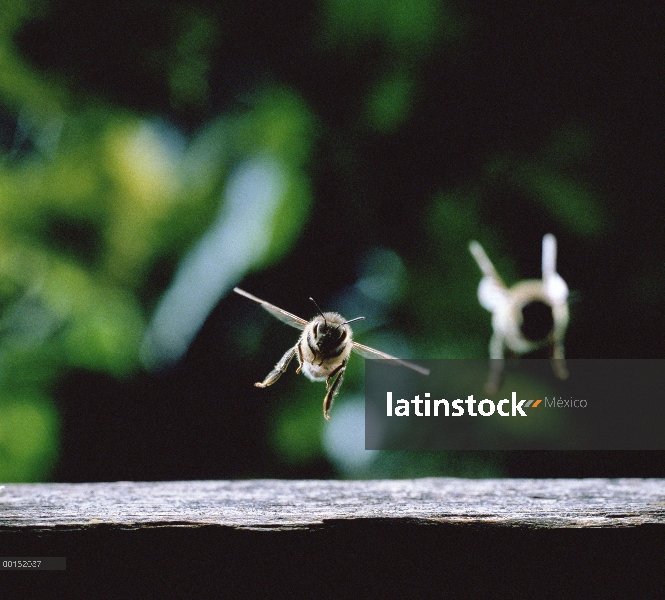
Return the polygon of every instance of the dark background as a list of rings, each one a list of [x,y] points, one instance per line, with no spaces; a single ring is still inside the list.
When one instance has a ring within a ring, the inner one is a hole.
[[[476,304],[475,291],[480,276],[467,251],[468,240],[479,238],[508,281],[539,276],[541,238],[554,232],[559,244],[558,269],[575,295],[565,349],[569,358],[662,358],[665,342],[663,223],[661,7],[656,2],[607,7],[588,2],[536,3],[423,2],[400,14],[393,29],[384,29],[376,16],[358,34],[339,28],[325,7],[355,5],[336,2],[82,2],[52,1],[17,24],[10,39],[28,69],[70,93],[72,120],[91,104],[147,119],[159,118],[189,138],[219,114],[252,114],[247,95],[273,85],[287,86],[316,117],[316,137],[304,166],[311,188],[311,209],[289,249],[267,268],[248,272],[239,286],[306,319],[313,314],[310,295],[325,309],[343,309],[370,250],[383,247],[398,255],[408,276],[398,299],[389,303],[385,328],[411,338],[413,358],[462,357],[483,357],[490,334],[489,315]],[[288,452],[289,437],[305,437],[310,417],[320,419],[321,388],[289,373],[269,391],[254,388],[297,336],[244,299],[228,293],[217,304],[182,360],[150,373],[134,368],[123,374],[69,364],[47,386],[60,421],[59,450],[40,477],[58,481],[154,480],[211,478],[460,475],[492,474],[517,477],[664,476],[664,454],[659,452],[478,453],[400,454],[372,470],[354,473],[341,467],[320,447],[319,423],[313,447]],[[217,24],[204,48],[207,64],[205,93],[178,96],[168,78],[172,64],[155,58],[172,52],[179,37],[178,23],[189,20]],[[184,252],[205,229],[205,209],[200,225],[150,264],[133,290],[148,318]],[[392,112],[368,118],[367,106],[378,79],[406,73],[408,98]],[[23,169],[38,149],[34,141],[3,133],[7,170]],[[89,249],[88,229],[72,227],[66,238],[82,262]],[[20,131],[21,102],[6,100],[2,129]],[[433,29],[409,25],[422,7],[436,6],[440,17]],[[242,347],[242,325],[251,321],[259,326],[258,344]],[[338,401],[358,387],[350,373]],[[0,100],[11,97],[5,85]]]

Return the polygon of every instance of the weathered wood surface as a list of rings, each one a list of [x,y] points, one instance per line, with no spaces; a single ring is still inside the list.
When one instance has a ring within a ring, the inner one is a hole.
[[[52,528],[56,526],[78,529],[107,525],[125,529],[152,526],[187,526],[218,525],[241,529],[269,529],[318,528],[334,520],[371,519],[406,519],[418,522],[544,528],[612,528],[665,523],[665,479],[562,479],[556,480],[498,479],[472,480],[449,478],[428,478],[413,480],[349,481],[299,480],[268,480],[92,483],[88,484],[7,484],[0,491],[0,528]]]

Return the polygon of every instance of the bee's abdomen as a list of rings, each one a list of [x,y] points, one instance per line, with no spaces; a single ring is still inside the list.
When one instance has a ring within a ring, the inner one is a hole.
[[[520,327],[521,332],[525,339],[532,342],[542,341],[550,335],[553,329],[554,323],[552,308],[549,304],[536,300],[528,303],[522,307],[522,323]]]

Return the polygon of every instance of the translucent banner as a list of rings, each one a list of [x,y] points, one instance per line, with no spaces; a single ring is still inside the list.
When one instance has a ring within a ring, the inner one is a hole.
[[[366,360],[365,449],[370,450],[665,450],[665,359],[579,359],[556,362],[538,359],[500,360],[417,360],[431,371],[430,376],[423,376],[388,360]]]

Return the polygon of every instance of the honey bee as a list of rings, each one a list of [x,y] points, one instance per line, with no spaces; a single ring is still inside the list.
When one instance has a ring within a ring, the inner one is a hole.
[[[302,372],[312,381],[326,381],[326,394],[323,401],[323,413],[326,420],[330,420],[329,411],[333,401],[341,385],[350,354],[354,351],[366,358],[390,359],[403,366],[414,370],[424,375],[429,375],[429,370],[420,366],[397,358],[353,341],[350,323],[365,318],[359,317],[347,321],[339,313],[329,312],[323,313],[314,300],[310,298],[320,313],[309,322],[252,295],[236,287],[235,292],[258,303],[267,311],[281,321],[302,331],[298,342],[286,352],[262,382],[255,383],[255,387],[264,388],[275,383],[287,369],[292,359],[297,355],[299,364],[295,374]]]
[[[495,393],[500,387],[504,365],[504,347],[520,356],[547,344],[550,348],[553,371],[558,378],[565,379],[569,376],[564,357],[563,339],[569,321],[568,288],[564,280],[556,271],[556,257],[557,249],[556,238],[551,234],[545,234],[542,243],[542,280],[523,280],[508,288],[504,284],[482,247],[476,240],[469,243],[470,251],[484,275],[478,287],[478,298],[481,305],[492,313],[493,334],[489,346],[489,353],[492,360],[492,368],[485,388],[488,393]]]

